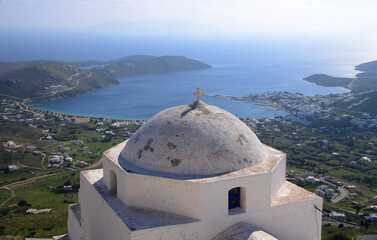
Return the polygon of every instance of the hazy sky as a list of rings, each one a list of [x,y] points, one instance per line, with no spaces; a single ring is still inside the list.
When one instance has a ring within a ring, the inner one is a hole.
[[[151,22],[161,29],[182,25],[181,31],[204,32],[208,31],[230,33],[234,32],[241,33],[261,33],[265,34],[284,33],[330,34],[343,33],[363,33],[372,34],[377,27],[377,0],[371,0],[228,0],[4,0],[0,1],[0,26],[15,27],[72,28],[83,28],[110,22],[127,21],[136,22]]]

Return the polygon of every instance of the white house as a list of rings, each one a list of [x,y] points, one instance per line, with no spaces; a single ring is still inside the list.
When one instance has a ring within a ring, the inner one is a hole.
[[[325,191],[318,189],[316,189],[315,192],[315,194],[321,197],[325,197],[326,194]]]
[[[325,191],[325,196],[333,196],[335,194],[335,190],[333,189],[328,189],[326,190]]]
[[[306,181],[307,183],[316,184],[316,178],[312,176],[308,176],[306,179]]]
[[[377,222],[377,213],[372,213],[367,217],[365,217],[367,221],[368,220],[373,222]]]
[[[339,220],[344,221],[346,220],[345,215],[344,213],[340,213],[335,211],[331,211],[331,214],[330,212],[329,216]]]
[[[143,240],[165,239],[170,240],[198,240],[243,239],[320,240],[321,232],[321,220],[322,198],[285,180],[286,154],[261,143],[254,133],[236,117],[222,109],[208,105],[200,101],[196,101],[189,105],[171,108],[158,113],[145,124],[128,140],[104,152],[103,157],[103,169],[81,171],[79,198],[79,203],[70,206],[68,225],[70,240],[122,239]]]
[[[56,155],[52,155],[54,156],[51,156],[50,160],[50,164],[57,164],[61,163],[61,159],[60,156]]]
[[[18,147],[17,146],[16,143],[12,141],[9,141],[5,144],[7,144],[7,147],[14,148]]]
[[[371,162],[371,159],[369,157],[363,156],[361,159],[361,161],[367,162]]]
[[[16,165],[9,165],[7,168],[8,172],[13,172],[19,170],[18,166]]]
[[[34,151],[36,148],[33,146],[27,146],[27,148],[26,146],[27,150]]]

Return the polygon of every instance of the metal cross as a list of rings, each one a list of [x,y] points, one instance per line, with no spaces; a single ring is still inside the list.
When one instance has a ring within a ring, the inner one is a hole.
[[[197,92],[194,92],[193,95],[196,96],[197,96],[197,101],[200,101],[200,95],[204,95],[204,92],[200,92],[201,89],[199,88],[197,88]]]

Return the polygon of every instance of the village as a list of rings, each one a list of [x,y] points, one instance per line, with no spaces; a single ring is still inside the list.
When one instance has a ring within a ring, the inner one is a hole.
[[[251,101],[263,103],[267,103],[279,110],[284,110],[290,114],[282,117],[282,121],[289,121],[304,125],[314,124],[315,125],[326,120],[327,126],[336,125],[336,131],[343,131],[355,128],[366,129],[377,128],[377,116],[372,116],[368,113],[356,111],[353,109],[368,100],[368,98],[363,98],[355,103],[350,103],[344,110],[334,106],[340,104],[346,104],[359,98],[358,95],[369,93],[374,91],[369,91],[361,93],[355,93],[351,92],[339,94],[324,95],[306,96],[300,93],[278,92],[267,92],[260,94],[253,94],[238,99],[247,102]]]

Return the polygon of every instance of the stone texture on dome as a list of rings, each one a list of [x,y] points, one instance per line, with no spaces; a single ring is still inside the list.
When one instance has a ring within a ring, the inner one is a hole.
[[[201,101],[196,101],[188,105],[180,106],[167,109],[155,115],[146,123],[129,139],[120,156],[120,161],[128,162],[141,168],[159,172],[176,174],[191,175],[212,175],[225,173],[245,168],[254,166],[264,161],[266,153],[263,146],[255,134],[241,121],[236,117],[223,109],[213,106],[208,105]]]

